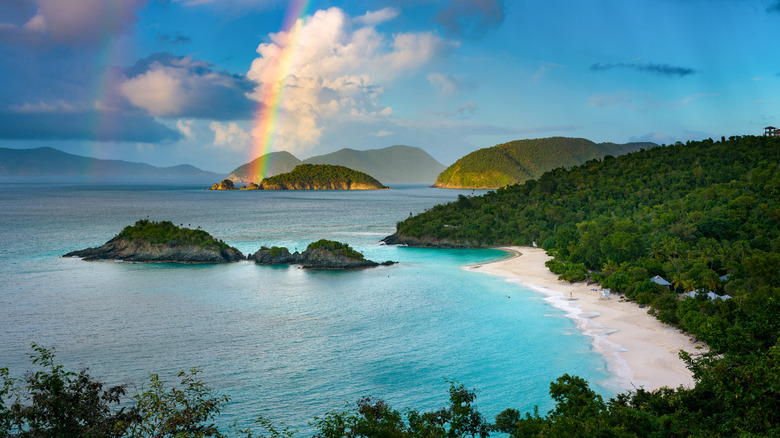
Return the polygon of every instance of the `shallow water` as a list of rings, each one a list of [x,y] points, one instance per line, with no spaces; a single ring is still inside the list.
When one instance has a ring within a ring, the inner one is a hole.
[[[550,306],[537,293],[500,278],[461,269],[465,266],[507,256],[499,250],[449,250],[382,246],[378,240],[393,232],[396,221],[472,191],[438,190],[419,185],[396,186],[393,190],[365,192],[211,192],[194,185],[144,184],[55,179],[44,183],[5,178],[0,183],[0,365],[19,375],[29,368],[30,342],[56,348],[58,360],[73,370],[88,365],[93,375],[109,383],[130,382],[132,392],[143,387],[150,373],[159,373],[164,380],[174,381],[177,371],[196,367],[203,370],[202,378],[219,394],[228,394],[233,399],[219,422],[249,424],[258,414],[308,432],[308,420],[366,395],[382,398],[397,408],[435,409],[446,404],[448,379],[478,390],[477,406],[489,419],[507,407],[530,411],[538,403],[542,413],[552,407],[548,384],[564,373],[579,375],[594,383],[599,392],[609,397],[607,364],[563,312]],[[247,254],[266,244],[302,250],[308,243],[323,238],[346,242],[372,259],[400,261],[397,265],[350,272],[305,271],[294,267],[267,267],[244,262],[227,265],[192,265],[91,262],[59,257],[69,251],[102,244],[126,226],[146,217],[201,228]]]

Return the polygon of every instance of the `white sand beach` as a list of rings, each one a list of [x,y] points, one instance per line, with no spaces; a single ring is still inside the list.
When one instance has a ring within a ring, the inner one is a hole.
[[[550,258],[542,248],[520,247],[502,248],[514,252],[515,257],[475,267],[475,271],[503,276],[545,295],[545,300],[565,311],[585,334],[591,337],[595,349],[606,356],[609,369],[616,379],[617,385],[621,390],[633,390],[643,387],[649,391],[662,387],[694,386],[692,375],[678,355],[680,349],[695,354],[703,352],[706,346],[692,341],[691,337],[673,327],[663,324],[633,302],[621,302],[619,297],[613,294],[609,299],[601,299],[598,285],[560,281],[544,264]]]

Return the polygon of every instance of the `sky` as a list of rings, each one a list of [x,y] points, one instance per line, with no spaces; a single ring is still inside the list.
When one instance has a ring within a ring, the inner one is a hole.
[[[660,144],[761,133],[766,125],[780,126],[780,0],[364,0],[360,1],[274,0],[0,0],[0,147],[27,148],[46,146],[85,156],[143,162],[158,166],[189,165],[224,174],[266,152],[287,151],[302,159],[346,148],[365,150],[400,144],[421,147],[445,165],[476,149],[519,139],[559,136],[586,138],[596,142],[652,141]]]

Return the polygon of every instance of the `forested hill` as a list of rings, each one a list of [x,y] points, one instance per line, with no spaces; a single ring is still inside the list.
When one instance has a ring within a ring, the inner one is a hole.
[[[745,136],[715,142],[708,140],[655,148],[622,156],[589,161],[570,170],[555,169],[540,178],[475,197],[464,197],[398,223],[397,232],[386,241],[413,245],[488,246],[538,243],[555,256],[546,265],[563,280],[573,281],[590,279],[648,308],[659,320],[676,326],[707,343],[711,351],[699,359],[685,357],[696,381],[695,388],[623,394],[607,403],[565,375],[551,386],[551,394],[560,404],[546,417],[522,416],[516,411],[507,411],[496,417],[502,431],[521,436],[780,436],[780,412],[776,406],[780,395],[780,175],[780,138]],[[672,283],[668,288],[652,280],[657,275]]]
[[[445,167],[421,148],[400,145],[396,145],[385,148],[366,150],[361,151],[347,148],[325,155],[316,156],[303,160],[309,164],[323,164],[340,165],[369,174],[381,181],[388,183],[402,183],[421,182],[431,184]]]
[[[658,146],[653,143],[629,143],[625,144],[605,143],[598,144],[586,139],[578,138],[553,137],[538,139],[519,140],[475,151],[461,158],[442,172],[437,179],[434,186],[442,188],[459,188],[494,189],[540,177],[544,172],[560,167],[569,167],[581,164],[588,160],[600,158],[610,155],[618,155]]]
[[[262,179],[261,172],[270,177],[292,171],[298,164],[322,164],[342,166],[371,175],[381,181],[393,183],[410,183],[417,182],[432,183],[445,167],[421,148],[399,145],[380,149],[356,150],[347,148],[328,154],[311,157],[304,160],[300,160],[288,152],[276,152],[267,154],[256,159],[233,170],[227,178],[237,183],[259,183]]]
[[[262,171],[267,175],[275,175],[290,172],[297,166],[303,163],[302,161],[287,151],[280,151],[266,154],[250,162],[240,166],[231,172],[227,178],[235,183],[256,183],[262,180]]]
[[[369,190],[386,189],[388,188],[371,176],[343,166],[329,165],[301,164],[290,172],[273,176],[265,179],[258,187],[262,190]]]
[[[655,148],[601,161],[593,160],[569,170],[558,169],[544,174],[541,178],[494,191],[479,197],[459,197],[456,202],[438,206],[398,223],[396,234],[387,238],[389,242],[416,245],[473,247],[538,244],[556,256],[550,268],[566,280],[582,280],[588,277],[653,307],[666,322],[685,323],[676,310],[678,299],[671,299],[648,280],[657,274],[671,282],[675,290],[684,292],[699,290],[731,295],[739,302],[756,303],[768,297],[780,297],[780,138],[747,136],[716,142],[708,140]],[[685,329],[697,334],[698,322],[693,325]]]

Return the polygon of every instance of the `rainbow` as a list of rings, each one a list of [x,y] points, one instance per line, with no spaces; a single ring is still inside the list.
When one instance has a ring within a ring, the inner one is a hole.
[[[88,103],[91,107],[87,110],[92,114],[87,134],[90,140],[85,147],[92,149],[84,152],[87,156],[97,158],[102,156],[101,150],[106,143],[114,141],[116,131],[121,128],[116,115],[111,108],[117,98],[118,86],[120,79],[119,72],[112,66],[123,65],[122,52],[128,48],[127,44],[134,44],[130,41],[126,42],[124,46],[120,46],[116,37],[110,31],[114,23],[128,20],[133,14],[133,7],[118,3],[106,5],[106,16],[102,19],[107,23],[103,28],[97,38],[99,42],[98,49],[98,61],[92,67],[92,74],[95,79],[92,83]],[[102,173],[103,169],[91,168],[85,170],[88,175],[98,175]]]
[[[290,70],[295,50],[297,46],[301,26],[296,26],[297,22],[302,19],[307,12],[311,0],[292,0],[288,5],[281,31],[286,32],[286,40],[278,58],[273,61],[271,78],[275,78],[274,83],[265,87],[258,106],[254,129],[255,133],[249,156],[248,175],[253,176],[257,174],[259,183],[267,174],[270,162],[267,155],[273,146],[275,128],[277,124],[279,113],[285,87],[285,82]]]

